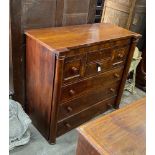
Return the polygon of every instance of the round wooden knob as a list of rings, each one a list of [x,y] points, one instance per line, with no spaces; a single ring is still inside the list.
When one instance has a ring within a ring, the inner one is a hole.
[[[74,90],[70,90],[69,93],[71,96],[75,94],[75,91]]]
[[[123,58],[123,54],[118,54],[118,58]]]
[[[72,72],[75,73],[73,74],[78,73],[78,69],[76,67],[72,67]]]
[[[70,112],[72,112],[73,109],[71,107],[67,107],[67,111]]]
[[[113,94],[115,90],[116,89],[111,88],[110,87],[110,90]]]
[[[120,77],[119,74],[115,73],[114,76],[115,78],[119,78]]]
[[[68,123],[67,123],[64,125],[68,128],[71,128],[71,125]]]

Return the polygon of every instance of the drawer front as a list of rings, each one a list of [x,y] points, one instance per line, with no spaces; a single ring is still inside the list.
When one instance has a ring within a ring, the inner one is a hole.
[[[98,50],[91,52],[90,51],[87,55],[87,63],[88,63],[100,60],[109,59],[109,61],[112,57],[113,55],[113,50],[111,49],[103,49],[105,50],[100,49],[102,50]]]
[[[79,97],[59,106],[59,113],[58,120],[61,120],[77,113],[78,113],[83,110],[103,100],[104,99],[117,95],[118,87],[119,89],[119,83],[120,83],[119,81],[115,83],[111,83],[111,84],[101,88],[97,89],[85,94],[85,95]]]
[[[115,101],[115,96],[114,98],[108,99],[100,102],[81,112],[76,115],[75,115],[64,120],[58,123],[57,128],[57,136],[59,136],[77,127],[83,123],[89,120],[95,116],[104,112],[114,105]]]
[[[119,81],[121,79],[123,70],[123,67],[121,67],[119,68],[113,69],[112,71],[108,71],[104,73],[97,76],[93,77],[77,82],[76,83],[65,86],[62,87],[61,94],[61,103],[63,103],[74,98],[83,94],[94,89],[98,89],[100,87],[104,87],[106,85],[111,83],[112,82]]]
[[[113,65],[120,62],[125,61],[130,48],[130,46],[124,46],[126,47],[117,48],[119,49],[114,49],[114,54]]]
[[[107,59],[97,60],[91,63],[88,63],[86,64],[85,75],[87,77],[99,74],[116,67],[123,66],[125,63],[126,58],[129,50],[129,46],[126,46],[121,48],[115,49],[110,49],[113,51],[111,57]],[[98,53],[100,53],[99,51]]]
[[[129,46],[130,42],[130,40],[128,39],[124,40],[122,40],[110,42],[101,44],[88,47],[87,59],[87,63],[88,63],[96,61],[101,61],[103,59],[112,59],[114,57],[115,49],[120,49],[120,47],[122,47]]]
[[[84,67],[86,59],[86,55],[76,55],[78,56],[74,56],[65,58],[64,67],[64,73],[63,77],[64,83],[76,80],[81,78],[82,76],[83,78],[84,72]]]

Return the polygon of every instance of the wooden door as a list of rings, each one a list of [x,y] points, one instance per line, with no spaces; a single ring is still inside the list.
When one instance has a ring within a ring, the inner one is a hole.
[[[104,8],[102,18],[102,22],[108,23],[112,23],[125,28],[128,28],[130,24],[130,21],[131,13],[135,4],[135,1],[137,0],[105,0]]]

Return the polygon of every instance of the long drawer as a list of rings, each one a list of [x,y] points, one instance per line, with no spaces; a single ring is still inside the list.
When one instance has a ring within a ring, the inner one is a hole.
[[[117,82],[113,83],[112,83],[104,87],[98,88],[100,89],[95,89],[81,96],[66,103],[60,105],[59,108],[59,112],[58,119],[59,121],[64,119],[70,116],[80,112],[81,111],[101,101],[104,99],[117,95],[117,92],[119,87],[120,81]]]
[[[112,83],[110,82],[115,82],[120,80],[122,75],[123,69],[123,67],[119,67],[121,68],[117,68],[94,77],[89,78],[75,83],[65,86],[63,86],[61,92],[62,92],[61,99],[61,104],[62,104],[67,101],[72,99],[85,93],[89,91],[94,89],[98,89],[100,87],[104,87],[106,85]]]
[[[109,109],[110,107],[114,105],[115,101],[115,97],[108,99],[100,102],[83,111],[82,111],[76,115],[73,116],[66,119],[62,121],[57,124],[57,136],[59,136],[69,131],[85,122],[89,120],[95,116],[97,116],[97,115],[102,113]]]

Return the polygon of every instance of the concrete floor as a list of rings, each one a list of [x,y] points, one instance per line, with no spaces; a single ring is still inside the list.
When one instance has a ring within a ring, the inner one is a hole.
[[[51,145],[47,142],[33,125],[30,126],[31,135],[31,139],[29,143],[24,146],[21,146],[14,149],[15,150],[10,151],[10,155],[75,155],[77,143],[77,139],[78,137],[76,129],[73,130],[58,138],[57,139],[57,144],[55,145]],[[136,88],[136,92],[138,92],[134,95],[133,95],[126,91],[124,93],[121,101],[120,108],[127,105],[136,100],[145,96],[145,93],[142,91]],[[110,112],[112,111],[107,111],[106,114]],[[102,114],[103,115],[106,113]]]

